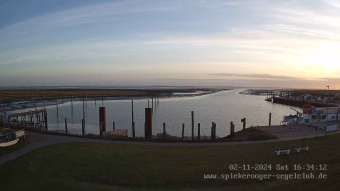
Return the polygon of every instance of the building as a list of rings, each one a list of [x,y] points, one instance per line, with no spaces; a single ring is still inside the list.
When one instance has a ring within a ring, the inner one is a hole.
[[[339,129],[340,113],[340,107],[317,107],[307,106],[303,108],[303,113],[298,113],[297,115],[293,115],[285,116],[282,122],[283,125],[290,125],[301,124],[310,126],[315,128],[316,129],[321,129],[326,131],[327,132],[337,131]]]
[[[302,117],[301,122],[301,123],[306,124],[313,124],[322,123],[337,122],[340,118],[340,107],[313,107],[309,106],[304,108]]]

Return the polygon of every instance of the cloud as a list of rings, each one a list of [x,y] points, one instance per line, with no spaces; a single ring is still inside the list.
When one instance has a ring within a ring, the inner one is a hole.
[[[25,20],[0,29],[0,66],[3,74],[9,72],[11,64],[14,68],[21,64],[26,67],[38,69],[46,64],[46,70],[54,65],[65,66],[75,63],[81,65],[94,67],[103,64],[111,64],[113,68],[133,63],[139,66],[139,69],[148,68],[148,62],[163,68],[170,68],[169,72],[176,72],[177,66],[190,67],[206,73],[211,73],[210,76],[228,78],[226,77],[265,80],[306,80],[295,76],[310,75],[313,66],[303,65],[301,60],[315,50],[330,43],[340,43],[340,26],[339,1],[329,0],[322,0],[311,3],[300,1],[233,0],[227,1],[195,1],[148,1],[140,0],[138,1],[116,1],[108,3],[101,3],[64,10]],[[213,62],[223,63],[221,67],[217,69],[211,66]],[[289,70],[289,76],[279,75],[284,73]],[[314,66],[316,73],[323,73]],[[338,79],[319,79],[323,81]],[[127,72],[131,69],[127,66]],[[231,73],[222,73],[226,71]]]
[[[279,75],[263,74],[249,74],[231,73],[213,73],[215,74],[210,74],[208,75],[219,77],[236,78],[253,79],[260,79],[277,80],[302,80],[304,79],[290,76]]]

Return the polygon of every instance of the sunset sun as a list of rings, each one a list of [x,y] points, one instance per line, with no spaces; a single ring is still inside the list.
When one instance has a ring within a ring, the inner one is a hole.
[[[317,75],[323,77],[333,77],[336,75],[340,68],[340,45],[336,44],[333,44],[329,45],[324,45],[312,50],[312,51],[308,52],[304,57],[303,65],[304,69],[305,70],[313,74],[313,75]]]

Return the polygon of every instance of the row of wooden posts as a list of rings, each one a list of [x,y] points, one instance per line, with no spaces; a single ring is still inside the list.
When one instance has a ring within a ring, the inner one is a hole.
[[[152,139],[152,118],[154,109],[159,102],[158,98],[151,98],[151,103],[148,98],[148,106],[145,110],[145,139],[149,140]],[[99,132],[101,137],[106,130],[106,110],[103,103],[103,98],[102,101],[102,107],[99,108]],[[47,131],[47,114],[46,109],[42,110],[37,110],[37,121],[43,122],[43,126]],[[134,110],[134,100],[131,100],[131,122],[132,138],[136,137],[135,129]],[[86,112],[85,108],[87,103],[83,97],[83,117],[81,121],[82,133],[83,137],[86,133],[85,129],[86,121]],[[191,139],[195,141],[194,131],[195,133],[195,118],[194,111],[191,111]],[[211,139],[214,140],[216,139],[216,123],[212,121],[211,128]],[[199,122],[197,125],[197,140],[201,140],[201,125]],[[230,136],[233,136],[235,132],[235,126],[232,121],[230,124]],[[64,121],[65,125],[65,133],[69,134],[68,126],[68,122],[66,117]],[[58,101],[56,105],[57,115],[57,122],[59,125],[59,112]],[[167,136],[166,129],[166,125],[167,124],[163,123],[163,137]],[[243,125],[243,129],[246,129],[246,118],[242,118],[241,121]],[[184,139],[184,133],[185,125],[183,122],[182,127],[182,139]],[[71,99],[71,117],[73,120],[73,103]],[[272,115],[270,112],[269,117],[269,128],[271,125]],[[116,125],[113,120],[112,125],[114,131]],[[25,116],[28,114],[22,114],[14,117],[18,118],[18,116]],[[42,118],[39,117],[42,116]]]
[[[152,138],[152,129],[153,123],[152,125],[153,108],[145,108],[145,130],[144,135],[146,140],[151,140]],[[99,133],[101,137],[106,130],[106,108],[104,107],[100,107],[99,110]],[[191,140],[194,141],[195,139],[195,118],[194,111],[191,111]],[[132,138],[136,138],[135,131],[134,110],[133,101],[132,99],[131,106],[131,111],[132,115],[131,117],[132,121],[131,126],[132,134]],[[211,140],[215,140],[216,138],[216,123],[212,121],[211,128]],[[201,125],[199,122],[197,125],[197,140],[201,140]],[[234,136],[235,132],[235,126],[233,122],[230,122],[230,136]],[[241,129],[245,130],[246,128],[247,119],[242,117],[241,121],[243,128]],[[168,135],[166,131],[166,123],[163,123],[163,132],[162,134],[164,138]],[[85,133],[85,121],[83,117],[82,122],[82,134],[84,137]],[[184,137],[185,125],[183,122],[181,136],[184,141],[185,135]],[[68,134],[68,129],[67,120],[65,117],[65,133]],[[272,113],[270,113],[269,116],[269,127],[271,127]],[[112,126],[113,132],[115,129],[115,121],[112,122]]]
[[[106,130],[106,110],[104,106],[104,100],[102,97],[102,107],[99,107],[99,131],[101,137]],[[151,113],[148,113],[148,117],[151,119],[151,123],[150,124],[152,127],[152,113],[153,111],[159,103],[159,98],[157,97],[151,97],[153,98],[147,100],[147,107],[150,111],[151,109]],[[87,98],[84,97],[82,101],[82,120],[81,124],[82,130],[83,137],[86,133],[85,129],[86,121],[86,114],[87,102]],[[132,98],[131,103],[131,119],[132,137],[134,138],[136,137],[135,130],[134,109],[134,101]],[[56,106],[57,120],[57,124],[59,124],[59,111],[58,102],[57,100]],[[65,133],[68,134],[68,123],[67,118],[64,119],[65,127]],[[73,120],[73,102],[71,98],[71,117]],[[115,123],[113,120],[113,130],[115,130]],[[149,124],[146,123],[145,126],[148,126]],[[149,134],[153,132],[147,132]],[[95,101],[95,106],[96,104],[96,99]]]

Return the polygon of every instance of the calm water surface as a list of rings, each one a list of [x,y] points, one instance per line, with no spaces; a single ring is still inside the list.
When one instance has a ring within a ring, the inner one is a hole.
[[[181,124],[185,122],[185,136],[191,136],[191,116],[190,111],[195,111],[195,123],[201,123],[201,135],[210,135],[210,130],[211,122],[214,121],[217,125],[217,136],[226,136],[229,132],[229,125],[232,120],[236,126],[236,130],[240,130],[242,126],[240,121],[242,117],[247,117],[247,126],[268,125],[268,115],[271,111],[273,115],[272,121],[273,125],[280,124],[284,115],[296,113],[287,106],[269,103],[264,101],[265,97],[239,94],[243,90],[230,90],[202,96],[192,97],[161,98],[157,106],[154,111],[153,132],[154,135],[162,132],[162,123],[165,122],[167,127],[167,133],[174,136],[181,136]],[[98,100],[96,101],[87,101],[85,105],[86,117],[86,133],[99,134],[99,107],[102,106],[106,107],[107,129],[111,131],[113,119],[118,129],[128,129],[131,136],[131,100]],[[57,115],[57,106],[47,106],[48,116],[49,130],[64,130],[64,119],[67,118],[69,131],[74,134],[81,134],[81,121],[83,114],[83,102],[79,101],[64,103],[58,106],[59,115]],[[136,136],[144,136],[144,108],[147,107],[147,99],[134,100],[134,108],[136,128]],[[73,116],[71,110],[73,104]]]

